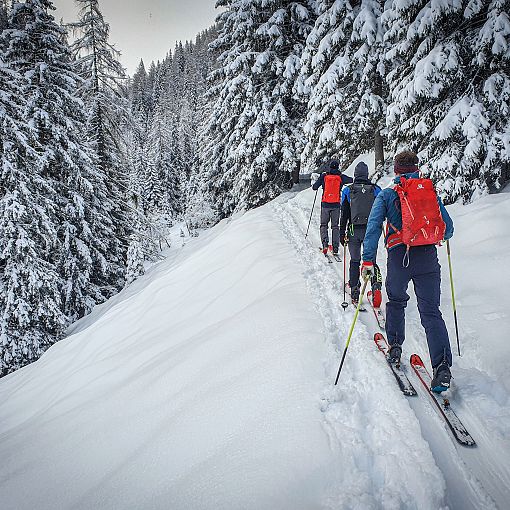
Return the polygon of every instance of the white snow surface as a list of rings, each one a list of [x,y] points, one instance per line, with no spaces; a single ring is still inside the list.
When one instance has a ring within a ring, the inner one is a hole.
[[[356,326],[339,384],[333,384],[354,311],[342,312],[342,264],[329,265],[318,252],[318,207],[308,237],[303,238],[315,192],[310,190],[286,194],[268,205],[223,222],[198,237],[174,244],[166,259],[124,291],[73,326],[68,338],[52,347],[39,361],[0,380],[0,506],[2,510],[111,509],[479,509],[506,508],[510,499],[510,387],[508,291],[510,284],[506,261],[510,248],[510,193],[486,197],[469,206],[450,207],[457,228],[452,247],[462,354],[454,360],[455,387],[450,392],[452,405],[479,445],[471,450],[457,444],[412,375],[408,374],[420,395],[404,398],[371,338],[377,326],[371,312],[364,313]],[[404,358],[414,351],[429,361],[415,303],[409,302]],[[454,345],[455,339],[445,249],[442,249],[444,312]]]

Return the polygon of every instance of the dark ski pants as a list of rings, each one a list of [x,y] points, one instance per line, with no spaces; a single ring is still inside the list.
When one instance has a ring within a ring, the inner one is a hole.
[[[350,257],[349,274],[349,287],[352,289],[360,284],[360,272],[361,254],[362,246],[366,231],[366,226],[355,226],[353,230],[348,236],[348,245]]]
[[[329,244],[329,238],[328,225],[331,221],[332,237],[332,244],[334,249],[338,251],[339,243],[339,230],[340,208],[329,208],[322,206],[321,209],[321,216],[320,233],[322,245],[323,247],[327,247]]]
[[[362,247],[366,231],[366,226],[354,226],[354,229],[348,237],[348,245],[350,257],[349,274],[349,286],[351,289],[360,284],[360,268]],[[381,285],[377,280],[375,273],[371,281],[372,290],[381,289]],[[380,272],[375,260],[374,261],[374,268],[380,278]]]
[[[435,245],[412,247],[409,251],[409,258],[407,268],[406,245],[399,245],[388,252],[386,286],[388,301],[386,308],[386,330],[389,344],[397,343],[402,345],[405,338],[405,310],[409,297],[407,290],[409,282],[413,281],[421,322],[426,334],[432,366],[436,368],[445,358],[451,367],[452,357],[447,329],[439,308],[440,304],[440,284],[441,280],[440,267],[437,255],[437,249]]]

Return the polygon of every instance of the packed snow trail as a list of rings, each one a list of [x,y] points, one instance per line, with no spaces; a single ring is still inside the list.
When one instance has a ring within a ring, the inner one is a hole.
[[[395,385],[394,378],[381,359],[370,334],[361,322],[357,325],[338,387],[333,385],[345,339],[354,314],[352,307],[345,312],[341,308],[343,282],[339,275],[341,264],[329,265],[314,247],[320,245],[317,234],[311,233],[308,241],[303,240],[307,219],[312,203],[305,199],[306,194],[313,198],[312,192],[305,192],[290,200],[288,195],[277,200],[274,206],[276,216],[281,218],[283,234],[289,238],[303,266],[304,274],[317,309],[323,318],[323,327],[329,353],[325,361],[326,380],[323,395],[323,410],[340,458],[344,459],[350,450],[355,459],[354,475],[349,484],[362,484],[367,494],[375,492],[377,496],[374,502],[359,496],[348,503],[347,508],[439,508],[444,504],[445,482],[434,462],[427,444],[423,441],[419,424],[406,399]],[[428,499],[418,504],[419,495]]]
[[[430,445],[430,449],[447,482],[446,500],[450,508],[466,509],[471,508],[506,508],[510,495],[510,482],[509,469],[510,447],[508,422],[500,421],[495,417],[492,430],[488,430],[484,418],[490,405],[493,414],[505,419],[509,414],[508,394],[503,384],[498,383],[474,367],[469,370],[461,368],[465,365],[464,360],[456,358],[456,384],[451,392],[453,404],[479,444],[479,448],[472,452],[455,443],[443,421],[438,417],[427,398],[426,392],[420,390],[422,399],[409,399],[410,405],[420,422],[424,437]],[[313,245],[320,242],[317,233],[319,221],[319,210],[312,222],[316,227],[306,242],[302,235],[313,201],[313,192],[307,191],[292,198],[277,212],[284,218],[284,229],[294,230],[293,236],[296,246],[300,243],[313,255]],[[412,303],[408,310],[408,338],[404,346],[404,359],[408,359],[411,352],[419,352],[423,358],[428,360],[425,336],[417,315],[416,303]],[[379,331],[373,314],[361,314],[360,319],[371,332]],[[337,343],[336,358],[339,362],[346,335],[346,331],[339,328],[337,338],[331,340]],[[335,268],[333,280],[342,278],[343,265]],[[444,294],[449,297],[447,275],[443,274]],[[362,333],[350,342],[365,342],[366,335]],[[450,309],[448,305],[442,306],[448,323]],[[350,351],[346,364],[357,362]],[[322,266],[321,273],[331,276],[332,272]],[[459,233],[464,230],[460,221],[457,227]],[[340,301],[340,284],[337,296],[337,308]],[[386,254],[382,244],[378,254]],[[465,238],[461,235],[457,235],[460,239],[459,246]],[[380,265],[384,268],[384,262],[381,257]],[[510,205],[509,196],[505,201]],[[404,429],[402,434],[410,434]],[[454,331],[452,323],[449,330]],[[345,391],[351,391],[349,385]],[[494,396],[492,389],[497,389]],[[464,229],[469,232],[467,224]],[[484,393],[483,388],[490,390]],[[334,374],[330,372],[333,381]],[[417,387],[417,381],[412,379]]]

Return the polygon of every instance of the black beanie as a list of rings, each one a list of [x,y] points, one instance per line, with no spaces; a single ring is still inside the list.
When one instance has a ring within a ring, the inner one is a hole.
[[[331,160],[330,163],[330,170],[338,170],[339,168],[339,162],[336,160]]]
[[[356,165],[354,173],[354,178],[359,178],[368,179],[368,175],[369,171],[368,167],[364,162],[360,162]]]

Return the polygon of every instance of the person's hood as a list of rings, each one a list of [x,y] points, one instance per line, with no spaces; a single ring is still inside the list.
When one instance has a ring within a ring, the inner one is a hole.
[[[415,178],[419,178],[419,172],[413,172],[411,173],[410,173],[398,175],[394,178],[393,182],[396,184],[400,184],[401,178],[404,177],[408,179]]]

